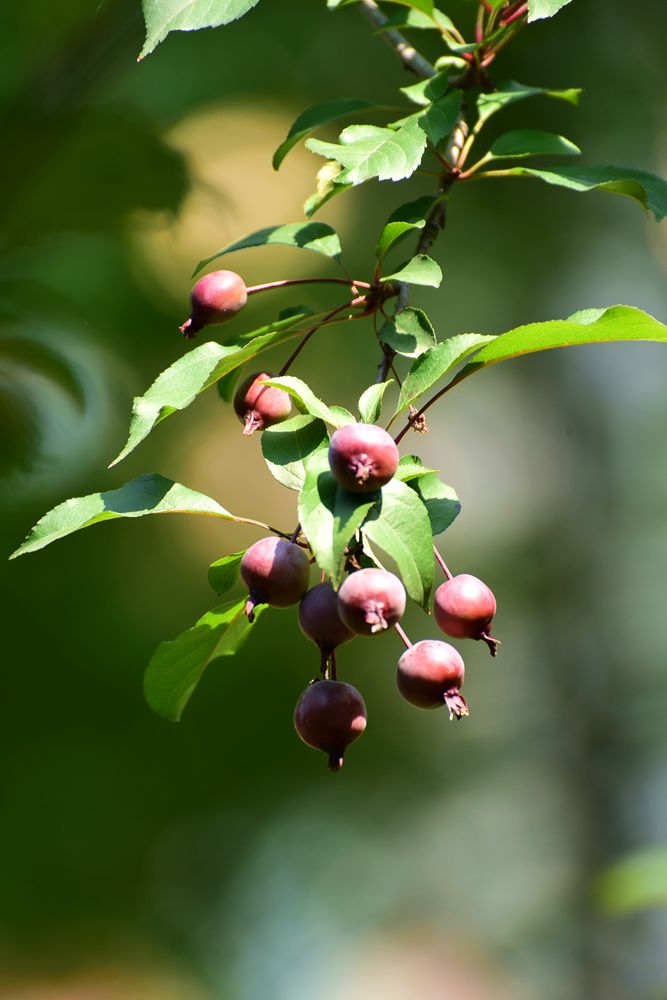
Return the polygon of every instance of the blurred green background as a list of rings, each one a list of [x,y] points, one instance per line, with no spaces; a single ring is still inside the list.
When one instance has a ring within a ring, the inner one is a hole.
[[[208,562],[255,540],[249,529],[183,517],[104,525],[0,569],[3,614],[0,802],[0,997],[21,1000],[358,1000],[532,1000],[655,1000],[667,997],[664,892],[650,909],[628,907],[611,886],[605,908],[596,887],[607,867],[636,849],[667,842],[667,685],[664,626],[667,591],[667,352],[656,344],[555,351],[494,368],[450,396],[432,415],[430,436],[409,441],[459,492],[464,510],[441,544],[451,566],[487,579],[500,600],[495,630],[504,644],[497,662],[475,643],[464,647],[471,718],[460,726],[403,704],[393,686],[398,643],[392,635],[344,647],[341,674],[363,690],[369,727],[337,777],[292,732],[292,705],[318,663],[291,610],[266,614],[241,656],[212,665],[179,726],[160,720],[142,702],[142,672],[155,645],[185,628],[217,601],[205,582]],[[263,1],[249,17],[226,29],[174,36],[137,66],[143,31],[138,0],[25,1],[2,10],[2,234],[0,238],[0,493],[2,552],[8,554],[45,510],[67,497],[116,486],[145,470],[159,472],[213,496],[233,511],[292,526],[295,496],[275,485],[262,461],[258,439],[244,440],[232,412],[211,392],[156,433],[119,469],[105,470],[125,439],[131,398],[185,350],[176,328],[185,319],[192,265],[215,248],[262,225],[298,220],[321,160],[297,149],[275,176],[269,158],[296,114],[314,101],[351,94],[381,100],[410,79],[352,8],[328,16],[322,0]],[[447,231],[437,250],[446,277],[442,289],[418,294],[441,336],[466,331],[498,333],[522,323],[623,301],[667,320],[667,234],[624,198],[573,194],[527,181],[502,181],[456,190]],[[496,75],[539,85],[585,87],[582,107],[528,101],[499,117],[499,128],[535,125],[564,133],[583,147],[586,160],[667,172],[665,7],[655,0],[631,9],[623,0],[575,0],[556,19],[527,29],[500,59]],[[324,398],[350,406],[374,373],[377,358],[370,327],[324,331],[309,347],[298,370]],[[352,273],[365,275],[382,221],[415,187],[367,185],[331,203],[321,215],[340,230]],[[290,249],[238,253],[233,262],[249,283],[327,271],[327,261]],[[257,327],[284,305],[316,299],[286,294],[251,302],[234,329]],[[411,635],[436,635],[416,611],[406,623]],[[472,4],[446,7],[470,20]]]

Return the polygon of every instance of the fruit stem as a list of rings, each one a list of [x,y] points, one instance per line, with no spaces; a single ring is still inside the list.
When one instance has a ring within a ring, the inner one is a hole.
[[[412,647],[412,643],[405,632],[397,622],[394,626],[394,628],[404,644],[408,649]]]
[[[330,659],[329,673],[330,679],[336,681],[337,677],[336,655],[335,650],[331,652]]]
[[[297,358],[309,340],[321,327],[329,322],[338,314],[354,303],[345,303],[326,314],[319,323],[307,330],[305,334],[295,349],[289,357],[279,372],[277,377],[281,377],[286,374],[293,363]]]
[[[254,294],[269,290],[285,287],[307,284],[332,284],[343,285],[354,290],[358,288],[364,288],[368,290],[372,287],[369,282],[357,281],[351,279],[337,278],[299,278],[295,279],[284,279],[252,286],[247,288],[247,295]]]
[[[453,579],[453,575],[449,569],[442,556],[436,546],[434,544],[433,548],[435,559],[438,564],[447,578],[449,580]]]

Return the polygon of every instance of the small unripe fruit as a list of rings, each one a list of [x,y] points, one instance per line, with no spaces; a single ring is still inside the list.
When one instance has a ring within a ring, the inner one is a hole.
[[[249,619],[253,621],[253,607],[258,604],[268,604],[274,607],[283,608],[297,603],[308,589],[309,579],[309,560],[303,549],[286,539],[270,536],[253,544],[245,553],[240,563],[240,573],[250,592],[250,597],[245,609]]]
[[[337,772],[342,767],[345,748],[365,730],[367,721],[366,707],[359,691],[350,684],[331,680],[315,680],[307,687],[298,700],[294,713],[294,725],[299,736],[308,745],[325,752],[329,759],[329,769]]]
[[[329,451],[329,461],[332,473],[339,484],[351,492],[366,493],[379,489],[391,480],[397,469],[399,458],[398,449],[392,437],[382,428],[373,424],[356,423],[347,425],[336,430],[331,439]]]
[[[397,670],[397,686],[403,698],[409,703],[419,708],[430,709],[441,707],[446,704],[451,718],[455,716],[459,718],[469,714],[465,700],[459,691],[464,681],[465,670],[463,660],[457,650],[449,644],[438,640],[423,640],[408,648],[400,658]]]
[[[340,645],[353,639],[355,634],[342,622],[338,612],[337,595],[330,583],[321,583],[307,591],[301,601],[298,612],[299,625],[303,634],[320,648],[324,662],[328,659],[332,652]]]
[[[247,290],[243,279],[233,271],[219,270],[206,275],[196,282],[191,292],[191,317],[179,328],[186,338],[191,338],[205,326],[223,323],[237,314],[247,303]]]
[[[460,574],[448,580],[437,589],[434,600],[434,615],[437,623],[444,633],[455,638],[468,638],[485,641],[494,657],[499,641],[492,638],[490,631],[491,622],[496,612],[496,601],[493,593],[487,585],[474,576],[467,574]]]
[[[279,388],[260,384],[272,377],[269,373],[259,372],[251,375],[241,383],[234,394],[233,407],[236,414],[244,425],[243,435],[249,436],[256,430],[261,430],[285,420],[290,416],[292,406],[289,393]]]
[[[345,625],[356,634],[369,636],[395,625],[404,614],[406,603],[406,594],[402,583],[395,575],[381,569],[367,568],[352,573],[343,583],[338,592],[338,612]]]

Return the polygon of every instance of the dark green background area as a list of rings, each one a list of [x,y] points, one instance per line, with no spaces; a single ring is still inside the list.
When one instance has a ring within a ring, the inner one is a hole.
[[[74,996],[63,983],[85,973],[99,996],[120,977],[119,996],[288,1000],[390,997],[387,968],[398,998],[403,974],[420,997],[566,1000],[634,1000],[667,996],[663,913],[613,919],[597,907],[594,884],[607,865],[634,848],[667,841],[667,684],[664,631],[667,553],[667,353],[658,345],[619,345],[553,352],[492,369],[458,388],[432,416],[430,436],[408,442],[459,491],[464,511],[441,541],[448,563],[486,578],[499,598],[497,662],[474,644],[464,646],[471,719],[451,727],[443,715],[412,710],[395,693],[396,639],[361,640],[341,652],[341,671],[367,698],[369,726],[337,777],[292,732],[292,705],[318,665],[290,610],[265,614],[241,656],[214,662],[178,726],[155,717],[142,701],[142,671],[157,643],[187,627],[217,600],[206,584],[207,563],[254,540],[251,531],[171,519],[102,525],[0,569],[3,630],[0,711],[0,997],[21,997],[20,986],[40,982],[39,1000]],[[146,470],[207,491],[206,463],[223,488],[215,498],[233,510],[269,520],[273,498],[257,441],[242,442],[234,416],[213,392],[167,423],[122,466],[105,469],[124,441],[131,399],[185,349],[176,332],[186,312],[187,270],[169,295],[143,263],[135,236],[151,213],[176,214],[200,181],[165,137],[171,128],[210,105],[290,122],[307,105],[342,94],[396,103],[396,88],[412,81],[353,8],[327,15],[324,0],[263,1],[249,17],[223,30],[173,34],[142,64],[134,62],[144,37],[138,0],[27,2],[3,10],[0,98],[3,144],[0,197],[0,552],[8,555],[42,513],[66,497],[111,488]],[[415,295],[441,336],[462,332],[499,333],[516,325],[622,301],[667,319],[667,236],[628,201],[600,194],[577,195],[524,179],[464,186],[453,194],[448,229],[435,253],[445,272],[443,287]],[[556,19],[533,25],[503,54],[495,74],[529,84],[586,89],[580,109],[555,102],[527,102],[494,119],[489,137],[511,126],[561,131],[583,148],[585,161],[667,172],[665,5],[573,0]],[[297,371],[326,399],[352,408],[378,361],[371,326],[353,332],[326,331],[309,346]],[[371,184],[351,193],[343,237],[349,270],[365,277],[382,221],[415,187]],[[259,281],[294,273],[296,250],[249,251],[237,260]],[[414,609],[406,621],[411,636],[436,636],[432,623]],[[256,326],[272,317],[272,303],[263,301],[251,315]],[[303,275],[328,266],[303,252]],[[264,223],[289,222],[278,203]],[[469,25],[469,5],[446,7]],[[191,263],[216,247],[198,246]]]

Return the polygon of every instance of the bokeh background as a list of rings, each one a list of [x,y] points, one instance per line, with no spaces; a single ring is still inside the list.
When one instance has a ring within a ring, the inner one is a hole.
[[[457,726],[403,704],[394,689],[395,637],[361,641],[340,653],[342,675],[363,690],[370,726],[337,777],[292,732],[292,706],[317,664],[290,611],[266,613],[241,656],[212,664],[179,726],[153,716],[142,699],[142,672],[156,644],[187,627],[217,600],[205,582],[208,562],[255,540],[250,529],[184,517],[107,524],[0,568],[3,623],[0,713],[0,996],[5,1000],[358,1000],[532,1000],[656,1000],[667,997],[663,843],[667,841],[667,681],[664,626],[667,597],[667,351],[659,345],[610,345],[521,359],[468,381],[431,415],[431,435],[410,442],[458,490],[464,509],[441,545],[451,566],[486,578],[500,598],[496,631],[505,644],[496,662],[474,643],[465,648],[471,719]],[[321,160],[296,149],[276,176],[269,158],[295,116],[310,103],[344,94],[380,100],[410,80],[353,8],[327,15],[323,0],[263,1],[249,17],[224,30],[174,35],[141,65],[142,23],[138,0],[23,1],[1,12],[2,232],[0,239],[0,535],[6,556],[43,512],[65,498],[119,485],[142,471],[156,471],[212,495],[232,510],[287,525],[294,523],[294,496],[275,485],[261,459],[259,440],[244,440],[230,411],[213,392],[163,426],[119,469],[105,470],[125,439],[131,398],[185,350],[176,326],[185,319],[192,264],[218,247],[262,225],[297,220]],[[524,322],[565,316],[580,308],[624,302],[667,319],[667,236],[626,199],[572,194],[525,180],[472,185],[455,192],[447,232],[437,249],[446,283],[418,295],[442,335],[468,331],[498,333]],[[667,170],[665,7],[656,0],[631,8],[622,0],[575,0],[557,18],[526,30],[502,58],[496,75],[539,85],[585,87],[582,106],[529,101],[498,117],[498,129],[532,124],[562,132],[584,147],[586,161]],[[324,331],[308,348],[299,371],[324,398],[350,406],[373,375],[376,358],[370,327]],[[352,272],[366,273],[378,230],[389,212],[416,189],[369,185],[329,204],[320,216],[339,228]],[[230,257],[249,283],[327,271],[327,261],[292,249],[266,249]],[[285,305],[316,299],[301,294],[251,302],[234,329],[257,327]],[[646,909],[634,868],[604,880],[608,867],[648,847],[640,873],[657,906]],[[434,627],[415,611],[407,631],[428,636]]]

